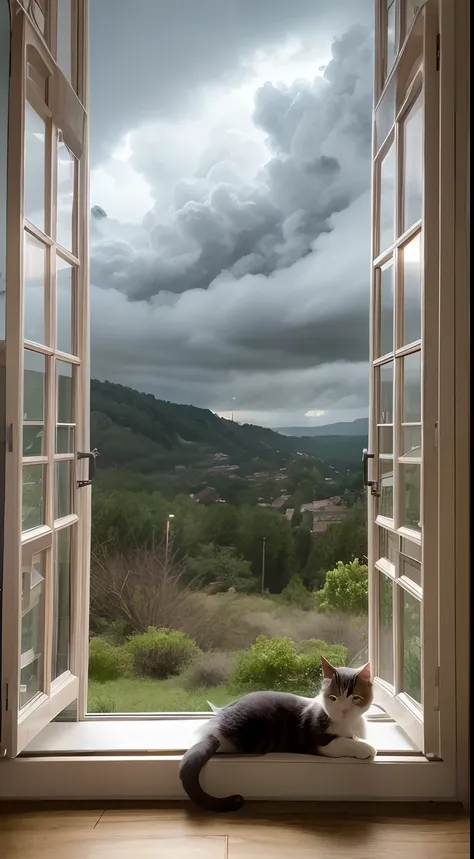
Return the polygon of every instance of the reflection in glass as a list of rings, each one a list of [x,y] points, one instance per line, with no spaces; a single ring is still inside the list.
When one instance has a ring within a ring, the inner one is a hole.
[[[28,457],[37,456],[41,456],[45,455],[44,431],[44,427],[38,424],[34,425],[27,425],[29,424],[23,426],[23,456]]]
[[[24,338],[38,343],[45,344],[45,326],[44,321],[46,258],[46,247],[27,232],[24,232],[24,269],[23,273],[24,287]]]
[[[44,423],[45,375],[45,356],[25,348],[24,353],[24,381],[23,404],[23,417],[24,421],[36,421],[40,423]]]
[[[25,107],[25,163],[24,186],[24,217],[45,233],[45,152],[46,132],[45,123],[27,101]]]
[[[395,236],[395,174],[396,170],[395,155],[395,147],[393,143],[382,161],[380,168],[380,204],[379,245],[378,252],[380,253],[393,243]]]
[[[59,67],[69,82],[72,83],[72,15],[71,0],[58,0],[57,23],[57,62]]]
[[[404,602],[403,613],[404,625],[403,672],[403,683],[404,691],[416,701],[421,704],[421,609],[420,602],[410,594],[403,591]]]
[[[393,351],[394,300],[394,270],[393,261],[391,260],[380,268],[380,341],[378,357],[385,355]]]
[[[376,150],[379,149],[388,135],[394,123],[395,119],[396,89],[396,80],[392,79],[385,92],[375,112],[376,140]]]
[[[421,565],[414,562],[403,559],[401,559],[400,566],[400,575],[408,577],[412,581],[421,587]]]
[[[55,477],[54,516],[55,520],[59,519],[72,513],[72,498],[71,471],[72,463],[69,459],[65,461],[59,461],[54,463]]]
[[[419,233],[403,247],[403,336],[402,345],[407,345],[421,339],[421,234]]]
[[[394,64],[396,53],[396,5],[395,0],[392,0],[392,2],[387,4],[387,61],[386,76],[388,77]]]
[[[422,98],[420,94],[410,111],[404,123],[404,150],[403,161],[404,167],[403,178],[404,214],[403,229],[407,229],[422,218],[423,186],[423,123]]]
[[[73,267],[57,256],[57,348],[58,350],[69,354],[74,354],[73,331],[73,305],[74,301],[73,282]]]
[[[73,220],[74,196],[75,159],[61,139],[58,140],[57,160],[58,178],[57,221],[57,242],[65,248],[71,251],[75,251],[73,240]]]
[[[24,465],[22,472],[22,532],[41,526],[45,523],[45,465]]]
[[[388,577],[379,572],[379,611],[378,654],[378,673],[380,678],[394,686],[393,634],[393,587],[392,582]]]
[[[62,426],[58,426],[56,432],[56,454],[69,453],[74,453],[74,427]]]
[[[416,458],[421,458],[421,426],[413,426],[409,427],[402,427],[402,446],[400,454],[402,456]]]
[[[382,527],[378,527],[379,537],[379,541],[378,558],[385,558],[392,563],[396,564],[398,554],[399,536]]]
[[[379,459],[379,489],[380,493],[378,509],[378,515],[393,519],[393,488],[394,484],[393,473],[393,461]]]
[[[422,557],[422,548],[420,544],[412,540],[403,537],[401,541],[401,552],[408,557],[417,561],[421,563]]]
[[[400,465],[401,487],[402,499],[403,503],[402,518],[402,525],[417,531],[421,530],[420,515],[420,495],[421,491],[420,482],[420,465],[416,464],[407,464],[403,463]]]
[[[64,361],[56,361],[57,391],[57,423],[74,423],[73,416],[72,381],[72,365]]]
[[[403,423],[416,423],[421,422],[421,350],[403,357]]]
[[[393,425],[378,425],[378,453],[383,454],[393,454]]]
[[[70,616],[70,574],[71,552],[71,528],[64,528],[54,533],[53,573],[53,641],[52,664],[52,681],[69,669],[69,638]]]
[[[383,424],[393,424],[393,378],[394,366],[393,361],[388,363],[384,364],[379,367],[379,408],[378,423]]]
[[[44,690],[44,609],[45,587],[45,551],[33,556],[31,564],[22,565],[21,582],[21,643],[19,707],[22,708]]]

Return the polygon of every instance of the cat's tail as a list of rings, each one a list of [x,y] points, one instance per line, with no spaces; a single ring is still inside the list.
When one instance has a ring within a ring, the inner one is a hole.
[[[220,798],[209,795],[202,789],[199,779],[201,771],[209,759],[215,754],[219,747],[221,741],[212,734],[194,744],[184,755],[179,766],[179,775],[185,791],[189,798],[200,807],[210,811],[223,812],[235,811],[243,806],[244,800],[239,794]]]

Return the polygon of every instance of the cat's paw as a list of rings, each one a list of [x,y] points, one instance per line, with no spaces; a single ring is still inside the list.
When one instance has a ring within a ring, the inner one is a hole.
[[[356,741],[354,747],[353,756],[358,759],[365,760],[376,758],[377,750],[372,746],[368,742]]]

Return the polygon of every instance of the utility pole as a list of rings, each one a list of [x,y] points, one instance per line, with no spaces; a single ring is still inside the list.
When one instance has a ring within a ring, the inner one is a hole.
[[[167,569],[168,563],[169,542],[170,530],[170,520],[174,518],[174,514],[169,514],[167,518],[166,524],[165,541],[165,566]]]
[[[264,594],[265,574],[265,557],[266,541],[266,537],[263,537],[262,550],[262,559],[261,582],[261,591],[262,595]]]

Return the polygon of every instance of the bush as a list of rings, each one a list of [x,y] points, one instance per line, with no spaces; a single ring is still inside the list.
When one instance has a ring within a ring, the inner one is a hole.
[[[233,660],[231,654],[215,651],[200,654],[193,662],[188,669],[183,679],[185,687],[191,689],[196,689],[224,684],[228,683],[231,673],[233,664]]]
[[[293,575],[288,584],[282,591],[280,596],[283,600],[291,605],[299,607],[300,609],[308,611],[315,607],[315,603],[314,594],[308,591],[303,581],[299,575]]]
[[[117,679],[125,674],[129,666],[126,652],[120,647],[115,647],[100,637],[95,637],[90,640],[89,647],[89,679],[97,681],[101,683]]]
[[[138,674],[153,677],[157,679],[164,679],[180,673],[187,667],[199,651],[194,641],[185,634],[180,631],[150,627],[146,632],[130,638],[127,647],[132,658],[133,670]]]
[[[356,559],[346,564],[339,561],[335,569],[331,570],[327,573],[324,587],[316,593],[316,600],[320,612],[342,612],[354,615],[366,615],[368,610],[368,567]]]
[[[271,639],[260,635],[253,646],[237,655],[236,667],[231,677],[232,684],[241,689],[267,689],[293,691],[314,695],[319,691],[321,676],[321,655],[325,656],[329,661],[337,665],[345,664],[348,651],[341,645],[329,645],[322,641],[317,641],[305,652],[298,652],[294,641],[288,638],[275,638]]]

